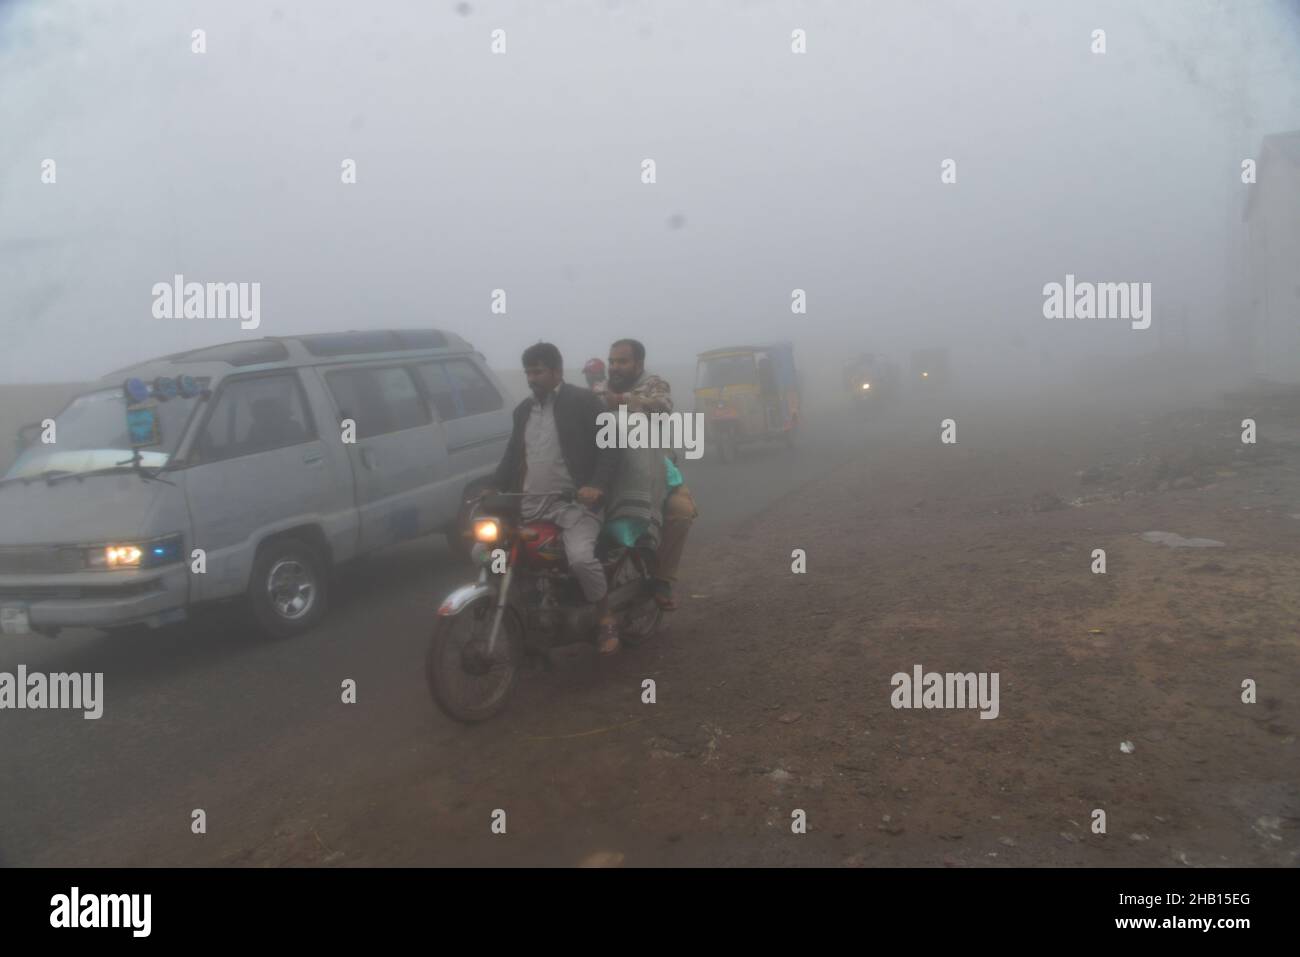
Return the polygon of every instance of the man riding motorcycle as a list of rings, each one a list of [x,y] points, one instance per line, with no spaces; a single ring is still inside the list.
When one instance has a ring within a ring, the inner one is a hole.
[[[521,359],[532,396],[515,408],[512,435],[493,479],[494,490],[524,493],[522,516],[526,521],[548,521],[560,526],[568,564],[587,601],[597,605],[600,622],[598,650],[605,655],[618,651],[620,644],[617,619],[608,606],[606,575],[595,551],[603,520],[603,503],[617,472],[621,450],[599,448],[597,417],[605,407],[591,391],[563,382],[562,356],[554,344],[539,342],[525,350]]]
[[[695,502],[678,469],[676,454],[670,451],[668,458],[667,498],[662,507],[662,528],[656,553],[655,568],[655,599],[661,608],[668,612],[677,608],[673,592],[686,538],[698,512]],[[601,394],[608,408],[616,411],[620,405],[627,405],[630,412],[670,413],[674,410],[668,381],[645,371],[645,346],[637,340],[621,339],[610,345],[608,389]]]

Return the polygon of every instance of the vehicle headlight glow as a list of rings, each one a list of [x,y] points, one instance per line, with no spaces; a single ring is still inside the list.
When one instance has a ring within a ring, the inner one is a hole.
[[[496,520],[492,519],[480,519],[475,522],[474,531],[474,536],[477,541],[486,543],[495,542],[499,535],[499,526]]]
[[[105,547],[105,562],[108,567],[138,567],[144,552],[136,545],[111,545]]]
[[[871,386],[870,387],[870,383],[863,383],[861,387],[863,391],[864,390],[869,390]]]
[[[928,377],[928,372],[922,372],[922,377]]]
[[[144,542],[131,542],[112,543],[101,546],[92,546],[84,551],[84,567],[97,570],[109,570],[149,568],[180,561],[181,557],[182,536],[177,534],[165,538]]]

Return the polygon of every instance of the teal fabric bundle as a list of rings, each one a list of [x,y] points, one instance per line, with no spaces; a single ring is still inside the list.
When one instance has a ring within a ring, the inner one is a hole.
[[[664,503],[670,490],[684,483],[683,477],[673,462],[657,450],[625,450],[622,465],[611,496],[611,506],[607,511],[604,533],[609,540],[623,547],[631,548],[644,538],[650,547],[658,547],[662,527]],[[664,467],[656,467],[655,459],[661,459]]]
[[[674,489],[685,483],[682,475],[671,457],[665,456],[664,460],[666,467],[666,480],[668,489]]]

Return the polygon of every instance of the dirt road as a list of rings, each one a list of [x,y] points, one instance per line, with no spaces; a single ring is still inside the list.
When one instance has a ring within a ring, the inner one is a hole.
[[[442,780],[454,790],[465,747],[484,740],[509,740],[510,724],[468,733],[433,710],[421,671],[433,611],[444,595],[473,573],[452,561],[440,537],[391,549],[346,570],[336,587],[330,619],[309,637],[267,644],[227,615],[206,615],[184,625],[113,641],[92,632],[68,633],[53,641],[36,636],[0,641],[0,671],[104,672],[105,716],[88,722],[78,712],[0,711],[0,755],[4,755],[5,781],[0,790],[0,864],[145,864],[326,859],[340,828],[358,826],[392,780]],[[693,534],[702,552],[734,525],[853,454],[833,427],[811,430],[799,456],[776,447],[753,450],[742,484],[727,468],[686,462],[685,470],[704,511]],[[518,716],[528,722],[549,709],[564,716],[574,705],[561,690],[540,683],[521,698]],[[190,833],[191,811],[204,808],[212,824],[202,839]],[[337,860],[384,860],[382,851],[368,844]],[[357,704],[341,704],[340,684],[349,677],[358,683]],[[605,680],[599,671],[591,676],[596,689]]]
[[[683,607],[654,645],[603,662],[576,651],[549,674],[532,674],[508,712],[489,725],[465,729],[437,715],[425,694],[420,664],[429,613],[459,574],[440,569],[442,545],[419,542],[374,559],[349,576],[329,625],[309,637],[272,645],[228,632],[216,621],[146,636],[128,646],[95,638],[13,641],[0,650],[0,669],[104,670],[108,704],[100,722],[67,713],[6,712],[0,731],[8,778],[0,797],[0,847],[6,864],[782,864],[979,866],[1053,864],[1146,866],[1295,865],[1300,799],[1295,689],[1300,672],[1300,451],[1283,416],[1261,422],[1261,435],[1282,437],[1242,449],[1238,409],[1165,412],[960,406],[956,444],[941,444],[937,415],[866,424],[831,418],[794,457],[778,449],[746,455],[735,466],[700,465],[687,475],[705,512],[687,555]],[[894,675],[922,672],[998,674],[997,718],[980,718],[980,708],[893,708]],[[1152,530],[1220,541],[1223,546],[1174,548],[1139,537]],[[191,809],[207,811],[207,834],[190,833]],[[357,704],[339,702],[343,678],[358,683]],[[1242,703],[1244,680],[1257,682],[1257,703]],[[792,572],[792,550],[806,552],[806,573]],[[493,812],[505,811],[506,834],[491,833]],[[1094,549],[1105,549],[1106,574],[1094,574]],[[655,681],[655,704],[642,702],[645,679]],[[806,816],[807,833],[791,833],[796,811]]]

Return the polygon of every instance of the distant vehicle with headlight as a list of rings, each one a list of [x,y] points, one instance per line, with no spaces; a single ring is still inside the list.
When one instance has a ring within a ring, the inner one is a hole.
[[[910,383],[912,391],[918,394],[928,394],[946,390],[951,384],[951,373],[947,348],[928,348],[913,351],[911,355],[911,364]]]
[[[861,406],[883,408],[893,404],[898,397],[901,387],[901,377],[897,364],[886,357],[872,353],[862,353],[845,363],[842,372],[842,386],[848,398]]]
[[[202,602],[244,599],[262,632],[280,637],[309,629],[325,613],[332,569],[347,560],[417,536],[444,532],[455,547],[467,549],[469,510],[502,454],[513,424],[504,388],[471,345],[454,334],[423,328],[247,340],[174,354],[113,373],[50,419],[19,430],[20,454],[0,480],[0,634],[54,633],[72,627],[115,629],[180,621]]]

